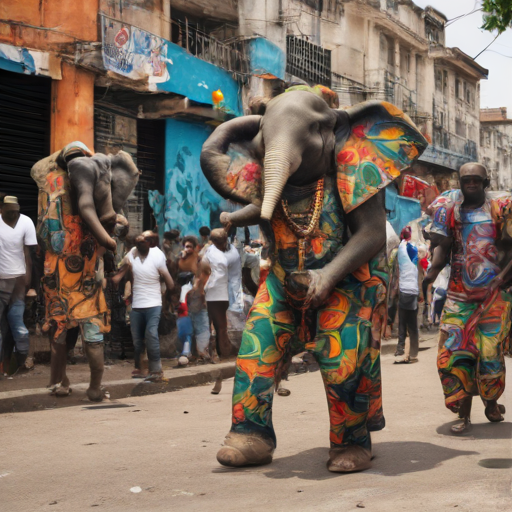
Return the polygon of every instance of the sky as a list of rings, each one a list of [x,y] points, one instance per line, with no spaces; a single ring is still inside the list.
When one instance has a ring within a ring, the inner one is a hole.
[[[508,117],[512,119],[512,29],[508,29],[483,53],[475,60],[478,64],[489,70],[489,79],[481,81],[481,108],[492,108],[504,106],[508,108]],[[446,45],[450,47],[457,47],[467,54],[474,58],[497,36],[481,29],[482,22],[482,11],[478,11],[449,24],[446,28]],[[463,15],[481,7],[481,0],[412,0],[418,5],[423,8],[430,5],[442,13],[450,20],[458,16]]]

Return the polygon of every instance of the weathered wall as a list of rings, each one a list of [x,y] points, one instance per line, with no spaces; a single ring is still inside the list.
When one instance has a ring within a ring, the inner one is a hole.
[[[480,156],[479,161],[483,163],[487,168],[490,177],[492,190],[512,190],[512,119],[508,119],[501,122],[486,121],[481,123],[480,134]]]
[[[62,63],[62,80],[52,80],[51,129],[51,152],[60,149],[72,141],[79,140],[86,144],[90,149],[94,148],[94,74],[67,64]]]
[[[171,29],[170,12],[170,0],[99,0],[99,7],[101,12],[118,20],[145,30],[166,39],[170,40]]]
[[[97,16],[99,0],[81,0],[79,9],[76,2],[68,0],[0,0],[0,20],[11,20],[21,23],[17,25],[4,22],[0,22],[0,41],[14,45],[43,50],[55,49],[58,44],[72,42],[76,40],[93,41],[98,41]],[[28,27],[23,25],[31,25],[44,28],[40,29]]]

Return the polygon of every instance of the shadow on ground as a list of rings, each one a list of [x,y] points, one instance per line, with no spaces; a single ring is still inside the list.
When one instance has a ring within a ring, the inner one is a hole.
[[[474,422],[470,431],[466,434],[462,435],[458,435],[451,433],[450,428],[453,425],[461,421],[457,419],[456,420],[446,423],[438,427],[435,431],[439,434],[454,437],[481,439],[512,439],[512,422],[507,422],[493,423],[489,422],[476,424]]]
[[[387,476],[397,476],[403,474],[429,470],[446,461],[456,457],[476,454],[479,452],[457,450],[422,442],[414,442],[387,442],[379,443],[374,446],[374,453],[373,468],[362,473],[370,475],[377,474]],[[313,448],[288,457],[276,458],[270,465],[257,468],[222,469],[217,468],[212,471],[218,473],[232,473],[257,471],[272,479],[284,479],[297,477],[306,480],[324,480],[339,477],[344,475],[329,472],[325,466],[328,459],[328,448]]]

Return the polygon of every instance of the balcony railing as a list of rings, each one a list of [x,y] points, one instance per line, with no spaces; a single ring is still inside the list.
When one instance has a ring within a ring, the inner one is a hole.
[[[211,63],[232,73],[247,74],[250,72],[250,61],[245,51],[245,46],[242,41],[231,44],[224,43],[205,33],[186,21],[177,20],[173,19],[172,22],[177,29],[177,38],[174,42],[198,58]]]
[[[309,42],[304,39],[291,35],[287,35],[286,72],[304,80],[312,85],[319,84],[331,87],[331,51]]]

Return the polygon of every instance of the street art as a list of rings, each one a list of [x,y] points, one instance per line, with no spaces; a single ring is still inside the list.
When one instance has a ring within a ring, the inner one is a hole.
[[[103,49],[103,61],[105,68],[133,79],[142,79],[147,77],[151,88],[156,89],[150,85],[167,81],[169,77],[168,64],[172,65],[172,60],[167,57],[167,45],[165,40],[150,33],[129,25],[125,24],[103,16],[101,18]]]
[[[200,167],[199,158],[203,143],[208,137],[212,130],[205,125],[168,119],[166,123],[166,157],[165,196],[157,191],[149,191],[149,202],[158,226],[160,236],[163,237],[163,233],[171,229],[179,229],[182,235],[198,235],[199,228],[203,226],[218,227],[218,219],[221,211],[227,208],[226,201],[214,191],[202,172]]]

